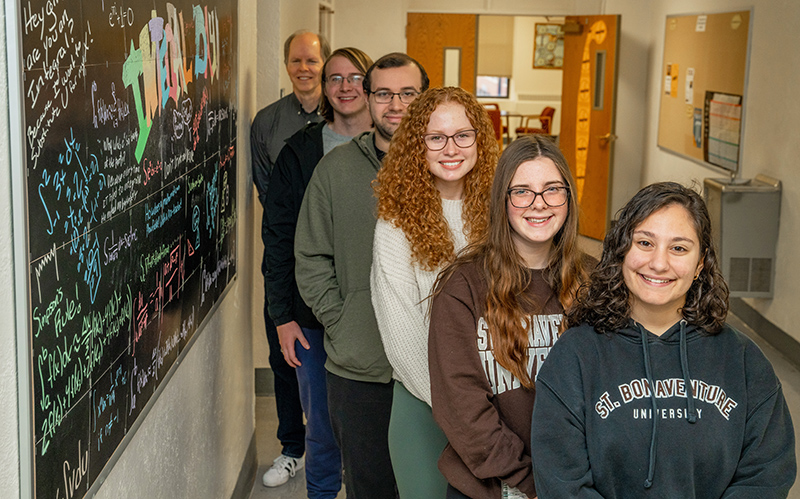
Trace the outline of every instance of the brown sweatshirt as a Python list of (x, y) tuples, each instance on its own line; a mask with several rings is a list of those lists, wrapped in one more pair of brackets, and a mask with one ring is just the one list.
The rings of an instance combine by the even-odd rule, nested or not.
[[(439, 460), (439, 469), (452, 486), (473, 499), (500, 499), (502, 494), (502, 482), (519, 489), (532, 499), (536, 496), (531, 465), (531, 418), (535, 391), (526, 388), (494, 359), (484, 316), (487, 288), (482, 270), (474, 263), (465, 263), (457, 269), (434, 300), (432, 305), (429, 341), (429, 360), (433, 415), (450, 441)], [(531, 270), (532, 282), (526, 291), (537, 305), (538, 313), (528, 321), (529, 343), (529, 370), (534, 377), (556, 340), (564, 309), (544, 279), (542, 270)]]

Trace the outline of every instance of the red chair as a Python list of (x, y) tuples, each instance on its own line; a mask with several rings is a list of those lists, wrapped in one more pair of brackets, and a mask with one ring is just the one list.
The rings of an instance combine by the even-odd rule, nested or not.
[(494, 103), (486, 103), (484, 106), (492, 122), (496, 139), (501, 150), (503, 149), (503, 136), (504, 128), (507, 133), (507, 128), (503, 126), (501, 112), (498, 104)]
[[(537, 134), (541, 134), (550, 135), (555, 109), (549, 106), (544, 108), (540, 115), (530, 115), (522, 117), (521, 126), (515, 129), (516, 135)], [(542, 128), (531, 127), (529, 122), (535, 119), (539, 119)]]

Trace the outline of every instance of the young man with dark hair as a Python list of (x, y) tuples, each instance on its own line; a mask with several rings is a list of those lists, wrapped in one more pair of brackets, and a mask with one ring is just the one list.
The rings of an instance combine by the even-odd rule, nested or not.
[(324, 328), (329, 413), (334, 433), (341, 450), (347, 496), (352, 499), (396, 499), (397, 491), (389, 453), (387, 435), (393, 395), (392, 370), (384, 352), (371, 302), (369, 285), (376, 202), (371, 185), (386, 153), (392, 136), (413, 99), (427, 88), (427, 75), (420, 65), (406, 54), (394, 53), (380, 58), (366, 73), (364, 89), (375, 130), (363, 133), (327, 154), (317, 166), (308, 184), (299, 214), (295, 236), (295, 273), (300, 294)]

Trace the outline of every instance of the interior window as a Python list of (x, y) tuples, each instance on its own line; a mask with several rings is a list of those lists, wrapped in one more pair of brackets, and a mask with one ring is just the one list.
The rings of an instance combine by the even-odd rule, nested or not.
[(476, 93), (478, 97), (508, 98), (509, 78), (507, 77), (483, 76), (477, 76), (476, 83)]

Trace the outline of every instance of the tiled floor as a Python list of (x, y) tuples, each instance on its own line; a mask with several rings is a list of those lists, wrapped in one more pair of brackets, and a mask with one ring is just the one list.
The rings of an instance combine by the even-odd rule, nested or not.
[[(274, 396), (256, 396), (256, 443), (259, 466), (253, 489), (250, 496), (251, 499), (299, 499), (306, 498), (305, 477), (305, 469), (301, 470), (283, 486), (272, 488), (264, 487), (260, 479), (271, 465), (273, 460), (279, 455), (281, 448), (276, 437), (277, 419)], [(342, 490), (336, 499), (344, 499), (346, 494)]]
[[(305, 476), (302, 470), (285, 485), (275, 488), (266, 488), (261, 483), (261, 477), (280, 451), (275, 435), (277, 421), (273, 397), (258, 396), (256, 400), (256, 427), (259, 470), (250, 499), (298, 499), (305, 498)], [(800, 371), (777, 351), (759, 337), (748, 327), (735, 316), (729, 316), (729, 321), (733, 326), (749, 335), (760, 347), (772, 363), (783, 385), (784, 394), (791, 411), (795, 425), (797, 451), (800, 456)], [(795, 485), (789, 495), (789, 499), (800, 499), (800, 485)], [(342, 499), (346, 496), (342, 491), (336, 499)]]

